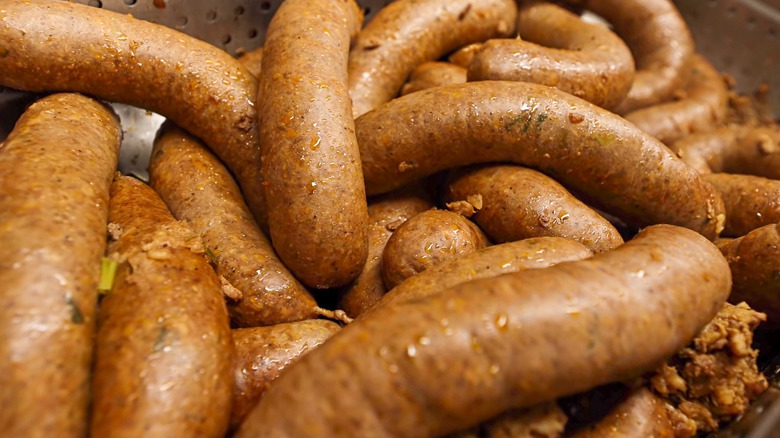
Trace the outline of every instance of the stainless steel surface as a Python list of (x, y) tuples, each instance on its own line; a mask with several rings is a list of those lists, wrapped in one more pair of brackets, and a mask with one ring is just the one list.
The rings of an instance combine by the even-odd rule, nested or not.
[[(763, 81), (771, 86), (770, 98), (776, 113), (780, 115), (780, 76), (774, 72), (780, 67), (780, 0), (674, 0), (692, 30), (699, 51), (712, 61), (717, 68), (735, 77), (740, 91), (753, 92)], [(109, 9), (168, 26), (204, 40), (235, 55), (261, 46), (271, 17), (282, 0), (75, 0), (76, 2)], [(152, 141), (157, 129), (164, 119), (159, 115), (125, 105), (113, 104), (120, 117), (125, 134), (120, 155), (120, 171), (145, 178)], [(713, 436), (719, 438), (780, 438), (780, 354), (769, 366), (769, 373), (774, 387), (755, 403), (751, 411), (727, 430)], [(0, 88), (0, 141), (6, 137), (19, 115), (37, 96)], [(367, 20), (391, 0), (357, 0), (366, 10)]]
[(780, 76), (776, 72), (780, 65), (780, 0), (674, 0), (680, 11), (688, 23), (694, 36), (698, 51), (704, 54), (717, 68), (731, 75), (736, 79), (739, 91), (753, 92), (763, 81), (770, 86), (770, 99), (775, 113), (780, 115)]

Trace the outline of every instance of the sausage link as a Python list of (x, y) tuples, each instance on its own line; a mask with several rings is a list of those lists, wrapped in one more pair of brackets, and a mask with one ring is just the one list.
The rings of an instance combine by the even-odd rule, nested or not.
[(233, 337), (236, 353), (236, 360), (234, 365), (235, 387), (234, 385), (230, 425), (231, 430), (236, 429), (251, 410), (258, 402), (266, 390), (281, 373), (285, 369), (311, 350), (315, 348), (341, 329), (339, 325), (331, 321), (319, 319), (279, 324), (268, 327), (245, 328), (233, 330)]
[(469, 65), (473, 59), (476, 52), (480, 50), (483, 43), (479, 42), (480, 43), (473, 43), (465, 46), (452, 53), (448, 58), (449, 62), (455, 65), (468, 69)]
[(444, 190), (443, 199), (450, 203), (476, 196), (481, 200), (482, 206), (471, 218), (496, 243), (510, 242), (532, 237), (551, 236), (565, 237), (581, 243), (594, 252), (604, 252), (624, 243), (617, 229), (599, 214), (581, 202), (554, 180), (534, 170), (512, 165), (492, 165), (475, 167), (454, 172)]
[(581, 260), (592, 256), (592, 252), (581, 244), (569, 239), (557, 237), (539, 237), (501, 244), (485, 248), (470, 254), (463, 255), (437, 265), (406, 279), (388, 292), (376, 305), (377, 309), (389, 305), (395, 305), (417, 300), (438, 294), (445, 290), (460, 284), (479, 279), (495, 277), (527, 269), (541, 269), (563, 262)]
[(464, 83), (467, 81), (467, 69), (450, 63), (442, 62), (426, 62), (421, 64), (413, 71), (409, 80), (403, 87), (401, 91), (401, 96), (425, 89), (440, 86)]
[(570, 438), (675, 438), (675, 432), (672, 425), (665, 402), (646, 388), (642, 387), (634, 390), (604, 418), (593, 424), (572, 434)]
[(476, 53), (468, 68), (468, 81), (491, 80), (507, 80), (529, 82), (555, 87), (607, 109), (613, 109), (625, 99), (634, 78), (634, 61), (630, 50), (620, 38), (604, 26), (584, 22), (576, 15), (559, 6), (547, 2), (532, 1), (524, 3), (519, 9), (517, 29), (521, 39), (497, 39), (486, 41)]
[(339, 301), (339, 308), (343, 309), (350, 317), (354, 318), (367, 311), (375, 305), (387, 291), (382, 278), (382, 256), (388, 241), (395, 230), (410, 218), (433, 207), (429, 196), (417, 187), (409, 189), (403, 189), (384, 195), (368, 203), (369, 221), (369, 256), (361, 274), (342, 294)]
[(227, 429), (232, 388), (232, 368), (234, 351), (227, 312), (216, 275), (206, 261), (201, 240), (182, 223), (175, 220), (162, 201), (151, 188), (132, 178), (119, 176), (112, 185), (109, 217), (113, 237), (119, 239), (109, 244), (109, 256), (120, 263), (112, 290), (101, 302), (96, 343), (91, 433), (95, 437), (223, 437)]
[(308, 291), (298, 282), (277, 257), (268, 239), (257, 226), (243, 200), (239, 189), (225, 167), (197, 141), (173, 125), (168, 124), (163, 126), (155, 141), (149, 168), (151, 186), (160, 195), (177, 219), (185, 221), (203, 240), (218, 274), (227, 288), (235, 288), (240, 294), (229, 301), (228, 308), (233, 322), (240, 327), (275, 324), (317, 317), (317, 303)]
[(688, 227), (714, 239), (721, 230), (724, 219), (722, 201), (713, 188), (662, 144), (618, 116), (558, 90), (538, 85), (514, 82), (485, 81), (426, 90), (399, 98), (358, 119), (356, 125), (367, 192), (374, 194), (388, 191), (402, 184), (445, 169), (483, 162), (508, 161), (538, 169), (585, 197), (586, 202), (617, 216), (631, 225), (643, 226), (655, 223), (668, 223)]
[(110, 182), (117, 163), (121, 132), (118, 120), (109, 108), (82, 95), (58, 94), (41, 99), (26, 110), (0, 148), (0, 389), (0, 429), (3, 435), (17, 437), (83, 437), (86, 431), (94, 330), (94, 321), (101, 256), (104, 252)]
[(724, 234), (730, 236), (742, 236), (757, 228), (780, 222), (780, 181), (753, 176), (721, 173), (705, 175), (705, 179), (711, 183), (720, 194), (724, 202), (726, 210), (726, 218)]
[[(529, 406), (611, 382), (628, 380), (650, 370), (682, 348), (716, 314), (729, 294), (731, 280), (726, 261), (715, 246), (697, 233), (676, 226), (660, 225), (644, 229), (636, 238), (613, 251), (596, 255), (592, 259), (469, 282), (427, 299), (386, 308), (350, 325), (287, 370), (275, 383), (245, 421), (235, 437), (327, 437), (348, 435), (366, 437), (433, 437), (468, 428), (509, 409)], [(287, 415), (289, 406), (296, 406), (296, 416)]]
[(484, 41), (490, 38), (509, 36), (515, 31), (517, 6), (514, 0), (484, 0), (477, 2), (470, 0), (397, 0), (382, 8), (361, 32), (350, 54), (349, 61), (349, 93), (353, 103), (353, 112), (355, 119), (397, 96), (413, 69), (424, 62), (437, 60), (451, 51), (470, 43)]
[(238, 58), (238, 60), (254, 77), (258, 78), (261, 76), (262, 68), (263, 48), (261, 47), (246, 53)]
[(671, 0), (567, 0), (567, 2), (581, 5), (606, 19), (631, 50), (636, 64), (636, 73), (627, 97), (614, 111), (619, 114), (625, 114), (635, 110), (667, 101), (685, 82), (688, 65), (694, 55), (694, 42), (688, 26)]
[(269, 210), (270, 235), (278, 255), (299, 280), (310, 287), (323, 288), (342, 286), (358, 277), (367, 257), (367, 205), (350, 101), (346, 88), (347, 76), (346, 68), (350, 37), (359, 31), (363, 14), (354, 0), (287, 0), (280, 6), (269, 26), (266, 38), (259, 99), (262, 167)]
[(684, 98), (678, 101), (663, 103), (638, 110), (627, 114), (625, 118), (644, 131), (666, 144), (670, 145), (690, 134), (712, 130), (723, 124), (728, 111), (728, 90), (720, 73), (701, 56), (696, 54), (691, 62), (692, 71), (689, 79), (684, 89)]
[(77, 91), (103, 99), (135, 105), (161, 114), (201, 139), (218, 155), (235, 174), (249, 206), (259, 223), (266, 224), (266, 207), (259, 169), (260, 159), (255, 102), (257, 94), (257, 81), (240, 63), (225, 52), (195, 38), (166, 27), (107, 10), (68, 2), (5, 0), (0, 2), (0, 43), (5, 55), (0, 57), (0, 85), (28, 91)]
[(762, 227), (752, 231), (746, 235), (724, 243), (720, 245), (720, 249), (728, 261), (732, 273), (734, 285), (729, 301), (733, 303), (746, 302), (754, 309), (767, 315), (767, 321), (764, 327), (775, 328), (780, 327), (780, 276), (777, 261), (780, 257), (780, 223)]
[(720, 172), (755, 175), (775, 179), (780, 179), (780, 133), (777, 129), (734, 126), (729, 126), (706, 132), (689, 135), (674, 143), (672, 148), (682, 160), (701, 173)]
[(382, 257), (382, 275), (386, 289), (391, 289), (403, 281), (441, 263), (472, 253), (488, 246), (489, 241), (482, 231), (473, 223), (459, 214), (444, 210), (431, 209), (418, 214), (403, 223), (392, 235), (388, 241)]

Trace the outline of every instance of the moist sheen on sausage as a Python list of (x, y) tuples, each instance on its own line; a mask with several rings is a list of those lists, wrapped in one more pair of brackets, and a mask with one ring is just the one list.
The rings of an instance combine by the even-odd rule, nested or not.
[(685, 82), (689, 63), (694, 53), (694, 43), (690, 30), (674, 4), (671, 0), (566, 0), (567, 2), (581, 5), (606, 19), (613, 27), (616, 33), (624, 40), (631, 50), (636, 64), (636, 72), (633, 83), (627, 97), (615, 110), (620, 115), (645, 107), (661, 103), (670, 99), (673, 95)]
[(722, 125), (727, 115), (728, 107), (728, 90), (724, 81), (719, 72), (705, 59), (700, 55), (696, 55), (692, 58), (691, 65), (692, 70), (688, 81), (683, 90), (683, 98), (679, 100), (660, 104), (648, 107), (626, 114), (625, 118), (642, 130), (668, 145), (672, 144), (690, 134), (709, 131)]
[(233, 340), (236, 352), (236, 360), (234, 366), (235, 383), (231, 413), (230, 429), (236, 429), (261, 398), (263, 394), (272, 383), (284, 370), (301, 357), (318, 346), (341, 329), (339, 325), (331, 321), (319, 319), (279, 324), (267, 327), (244, 328), (233, 330)]
[(302, 283), (315, 288), (344, 286), (358, 276), (367, 258), (367, 207), (350, 99), (347, 90), (347, 60), (351, 36), (357, 33), (362, 22), (362, 12), (353, 0), (288, 0), (281, 4), (269, 26), (265, 43), (258, 101), (263, 175), (269, 211), (270, 236), (280, 258)]
[(402, 184), (445, 169), (483, 162), (512, 162), (541, 170), (580, 195), (591, 205), (617, 216), (630, 225), (641, 226), (657, 223), (667, 223), (688, 227), (714, 239), (721, 230), (724, 219), (722, 201), (713, 187), (662, 144), (620, 117), (564, 92), (540, 85), (515, 82), (485, 81), (425, 90), (398, 98), (359, 118), (356, 123), (367, 192), (373, 194), (389, 191)]
[(259, 173), (260, 158), (255, 103), (258, 82), (239, 62), (225, 52), (195, 38), (161, 25), (135, 19), (129, 15), (70, 2), (3, 0), (0, 4), (0, 45), (5, 56), (0, 56), (0, 85), (28, 91), (71, 91), (82, 92), (102, 99), (135, 105), (161, 114), (201, 139), (218, 155), (235, 174), (251, 210), (260, 224), (266, 223), (264, 194)]
[(402, 224), (389, 238), (382, 257), (382, 275), (386, 288), (391, 289), (406, 279), (446, 261), (461, 257), (487, 247), (490, 243), (479, 227), (459, 214), (444, 210), (433, 209), (419, 213)]
[[(731, 288), (731, 278), (724, 258), (713, 244), (696, 232), (669, 225), (648, 226), (636, 238), (613, 251), (596, 255), (591, 259), (465, 283), (428, 299), (382, 309), (364, 319), (354, 322), (288, 369), (275, 383), (245, 421), (236, 437), (328, 437), (345, 435), (367, 437), (435, 437), (470, 427), (510, 409), (537, 404), (613, 381), (622, 381), (642, 375), (686, 345), (722, 306)], [(296, 406), (296, 415), (288, 415), (290, 406)]]
[(257, 226), (243, 200), (240, 191), (226, 168), (200, 143), (173, 125), (163, 125), (154, 144), (149, 170), (151, 187), (160, 195), (177, 219), (185, 221), (203, 240), (218, 274), (241, 295), (228, 301), (232, 321), (239, 326), (269, 325), (317, 317), (317, 303), (308, 291), (298, 282), (277, 257), (268, 239)]
[(101, 302), (98, 321), (93, 378), (91, 437), (223, 437), (227, 429), (232, 388), (234, 350), (227, 311), (216, 275), (206, 260), (201, 241), (185, 224), (174, 219), (163, 202), (151, 188), (134, 178), (118, 176), (112, 185), (109, 218), (114, 241), (109, 244), (109, 256), (119, 263), (113, 287)]
[(514, 0), (397, 0), (382, 8), (360, 33), (349, 57), (349, 94), (353, 101), (353, 113), (355, 118), (394, 98), (400, 90), (412, 71), (423, 62), (435, 60), (458, 48), (473, 42), (481, 42), (490, 38), (509, 36), (515, 31), (517, 8)]
[(728, 126), (709, 131), (689, 135), (674, 143), (671, 148), (682, 160), (701, 173), (722, 172), (754, 175), (774, 179), (780, 179), (780, 132), (776, 129), (760, 127)]
[(705, 179), (711, 183), (721, 195), (726, 209), (726, 219), (724, 231), (724, 235), (737, 237), (745, 235), (755, 229), (780, 222), (780, 180), (776, 180), (748, 175), (717, 173), (705, 175)]
[(634, 61), (630, 50), (620, 38), (608, 29), (600, 25), (584, 22), (576, 15), (559, 6), (547, 2), (531, 1), (521, 5), (518, 11), (517, 32), (522, 39), (495, 39), (485, 42), (475, 54), (468, 68), (468, 81), (489, 80), (507, 80), (529, 82), (555, 87), (607, 109), (613, 109), (625, 99), (634, 78)]
[(433, 207), (429, 196), (417, 183), (370, 200), (368, 205), (369, 219), (369, 254), (366, 264), (358, 278), (343, 291), (339, 301), (339, 308), (343, 309), (350, 317), (354, 318), (365, 312), (374, 306), (387, 291), (382, 278), (382, 255), (391, 236), (400, 226), (410, 218)]
[(592, 256), (592, 252), (580, 243), (560, 237), (537, 237), (496, 245), (446, 261), (408, 278), (392, 289), (377, 303), (376, 308), (408, 302), (434, 295), (462, 283), (483, 278), (490, 278), (527, 269), (536, 269), (545, 268), (563, 262), (581, 260)]
[(449, 203), (478, 196), (482, 205), (471, 218), (496, 243), (509, 242), (533, 237), (558, 236), (576, 240), (595, 252), (601, 252), (613, 249), (622, 244), (623, 240), (616, 228), (603, 217), (580, 201), (554, 180), (539, 172), (519, 166), (507, 165), (474, 166), (453, 173), (443, 192), (443, 199)]
[(108, 107), (83, 96), (72, 94), (58, 94), (41, 99), (26, 110), (7, 139), (0, 144), (0, 389), (0, 431), (9, 437), (83, 437), (86, 433), (97, 291), (102, 256), (104, 252), (110, 183), (117, 164), (121, 133), (118, 119)]
[(463, 83), (467, 82), (467, 69), (447, 62), (426, 62), (421, 64), (413, 71), (409, 80), (403, 87), (400, 95), (404, 95), (425, 89), (440, 86)]

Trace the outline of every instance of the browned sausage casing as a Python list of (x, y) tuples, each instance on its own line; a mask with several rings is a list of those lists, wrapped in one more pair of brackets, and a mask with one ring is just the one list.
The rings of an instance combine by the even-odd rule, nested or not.
[[(257, 437), (435, 437), (470, 427), (509, 409), (537, 404), (613, 381), (621, 381), (641, 375), (683, 347), (716, 314), (729, 294), (731, 279), (726, 261), (715, 246), (697, 233), (675, 226), (659, 225), (644, 229), (635, 239), (618, 248), (586, 260), (465, 283), (434, 297), (397, 306), (388, 306), (348, 326), (286, 371), (273, 385), (242, 426), (236, 438)], [(296, 415), (288, 415), (290, 406), (296, 406)], [(635, 348), (641, 338), (644, 348)]]
[(711, 130), (722, 124), (726, 117), (728, 109), (728, 90), (721, 74), (700, 55), (695, 55), (691, 62), (692, 69), (689, 80), (684, 89), (684, 96), (681, 100), (664, 103), (638, 110), (627, 114), (625, 118), (644, 131), (666, 144), (670, 145), (690, 134)]
[(369, 255), (363, 270), (356, 280), (345, 290), (340, 298), (339, 305), (350, 317), (354, 318), (373, 307), (387, 291), (382, 278), (382, 256), (388, 241), (395, 230), (410, 218), (433, 207), (430, 196), (416, 186), (412, 186), (382, 196), (369, 202), (368, 206), (369, 218)]
[(0, 386), (0, 431), (10, 437), (83, 437), (86, 432), (89, 380), (94, 334), (94, 317), (101, 258), (104, 252), (110, 182), (117, 163), (121, 133), (116, 115), (102, 104), (76, 94), (58, 94), (41, 99), (26, 110), (7, 139), (0, 144)]
[(447, 62), (426, 62), (421, 64), (413, 71), (409, 80), (402, 88), (401, 96), (425, 89), (440, 86), (463, 83), (467, 82), (467, 69)]
[(227, 313), (217, 277), (202, 254), (196, 254), (191, 248), (203, 251), (201, 240), (182, 223), (175, 220), (159, 197), (148, 186), (130, 177), (118, 177), (112, 186), (109, 219), (113, 237), (119, 239), (109, 244), (109, 255), (120, 263), (112, 290), (101, 302), (97, 332), (93, 389), (91, 437), (222, 437), (227, 430), (233, 381), (233, 345)]
[(732, 293), (728, 300), (733, 303), (746, 302), (754, 309), (767, 315), (766, 327), (775, 328), (780, 327), (780, 266), (777, 261), (780, 257), (780, 224), (773, 224), (756, 229), (746, 235), (720, 245), (721, 250), (728, 261), (733, 277), (734, 284)]
[(382, 275), (386, 289), (391, 289), (403, 281), (429, 268), (484, 248), (490, 244), (483, 232), (473, 223), (459, 214), (444, 210), (431, 209), (418, 214), (406, 221), (389, 238), (382, 257)]
[(637, 109), (661, 103), (670, 99), (675, 91), (684, 84), (689, 63), (694, 53), (694, 41), (687, 25), (671, 0), (566, 0), (572, 3), (580, 4), (604, 18), (611, 23), (616, 33), (625, 41), (632, 51), (637, 70), (630, 90), (627, 97), (615, 111), (619, 114), (624, 114)]
[(459, 284), (474, 280), (494, 277), (527, 269), (536, 269), (545, 268), (563, 262), (581, 260), (592, 256), (592, 252), (583, 245), (572, 240), (558, 237), (540, 237), (496, 245), (443, 262), (405, 280), (391, 290), (377, 303), (376, 308), (404, 303), (435, 295)]
[(664, 401), (647, 389), (643, 387), (635, 390), (603, 419), (594, 424), (571, 435), (571, 438), (675, 438), (675, 433)]
[(341, 329), (339, 325), (331, 321), (319, 319), (279, 324), (268, 327), (245, 328), (233, 330), (233, 339), (236, 351), (236, 359), (234, 367), (235, 382), (230, 423), (230, 429), (236, 429), (261, 398), (264, 392), (281, 373), (285, 369), (305, 354), (319, 345)]
[(521, 39), (496, 39), (485, 42), (469, 64), (468, 77), (469, 81), (488, 80), (507, 80), (529, 82), (555, 87), (607, 109), (613, 109), (625, 99), (634, 78), (634, 61), (630, 50), (620, 38), (604, 26), (584, 22), (576, 15), (559, 6), (547, 2), (529, 1), (519, 7), (517, 29)]
[(263, 48), (261, 47), (246, 53), (237, 59), (241, 62), (241, 63), (251, 74), (257, 78), (259, 78), (261, 74), (262, 70), (262, 66)]
[(349, 93), (353, 103), (353, 113), (356, 118), (390, 100), (396, 96), (414, 68), (426, 61), (433, 61), (466, 44), (484, 41), (490, 38), (510, 36), (514, 31), (517, 11), (515, 0), (484, 0), (476, 2), (472, 0), (397, 0), (382, 8), (360, 33), (349, 57)]
[(155, 142), (149, 167), (150, 184), (165, 202), (177, 219), (184, 220), (202, 239), (214, 260), (216, 271), (229, 285), (240, 292), (240, 297), (233, 297), (228, 306), (233, 322), (239, 326), (270, 325), (316, 317), (317, 303), (309, 292), (298, 282), (277, 257), (270, 243), (254, 221), (241, 196), (241, 192), (224, 166), (196, 140), (172, 125), (164, 125)]
[(260, 224), (266, 223), (266, 208), (259, 170), (260, 157), (258, 143), (255, 101), (257, 93), (257, 81), (240, 63), (225, 52), (197, 39), (169, 28), (103, 9), (67, 2), (0, 0), (0, 46), (6, 54), (0, 58), (0, 85), (28, 91), (77, 91), (111, 101), (127, 103), (160, 113), (204, 141), (226, 164), (235, 174), (251, 210)]
[(357, 33), (362, 22), (362, 12), (353, 0), (288, 0), (281, 4), (269, 26), (265, 41), (259, 101), (259, 120), (262, 143), (262, 165), (269, 211), (270, 236), (277, 253), (292, 272), (307, 286), (318, 288), (342, 286), (358, 277), (367, 257), (367, 207), (350, 99), (346, 88), (347, 76), (346, 66), (351, 36)]
[(490, 238), (497, 243), (514, 241), (532, 237), (557, 236), (576, 240), (595, 252), (608, 251), (624, 243), (618, 231), (607, 220), (573, 196), (563, 187), (551, 178), (537, 171), (513, 165), (492, 165), (474, 167), (454, 173), (444, 191), (443, 197), (447, 203), (479, 196), (482, 202), (481, 208), (471, 217)]
[(430, 89), (398, 98), (358, 119), (356, 125), (367, 191), (372, 194), (388, 191), (402, 184), (445, 169), (481, 162), (508, 161), (539, 169), (578, 193), (586, 195), (586, 202), (617, 216), (631, 225), (640, 226), (656, 223), (668, 223), (688, 227), (714, 239), (723, 228), (723, 204), (713, 187), (662, 144), (618, 116), (561, 91), (534, 84), (512, 82), (487, 81)]
[(725, 235), (738, 237), (746, 234), (757, 228), (780, 222), (780, 181), (755, 176), (719, 173), (705, 175), (705, 179), (711, 183), (718, 191), (724, 201), (726, 210)]
[(711, 131), (698, 133), (687, 136), (674, 143), (671, 148), (682, 160), (701, 173), (720, 172), (755, 175), (775, 179), (780, 179), (780, 133), (775, 129), (756, 127), (728, 126), (716, 129)]

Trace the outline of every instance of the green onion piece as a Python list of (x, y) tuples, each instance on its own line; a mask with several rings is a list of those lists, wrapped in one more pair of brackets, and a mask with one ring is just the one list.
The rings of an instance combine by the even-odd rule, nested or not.
[(115, 261), (104, 257), (101, 261), (101, 271), (98, 289), (99, 293), (106, 293), (110, 291), (113, 285), (114, 280), (118, 266), (118, 263)]
[(217, 263), (217, 258), (210, 248), (206, 247), (205, 250), (207, 255), (211, 261), (213, 263)]

